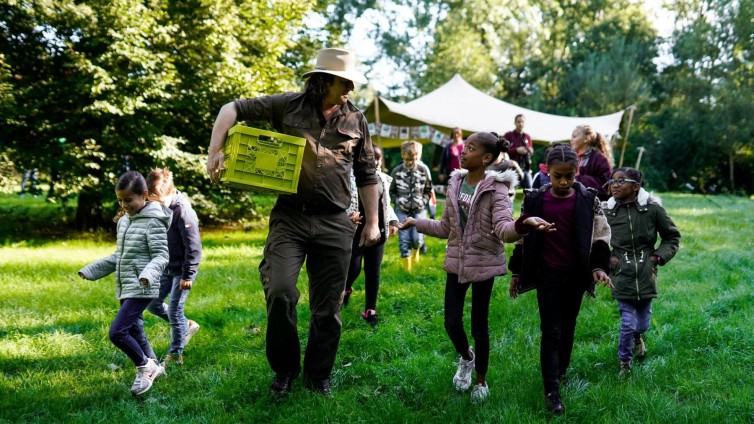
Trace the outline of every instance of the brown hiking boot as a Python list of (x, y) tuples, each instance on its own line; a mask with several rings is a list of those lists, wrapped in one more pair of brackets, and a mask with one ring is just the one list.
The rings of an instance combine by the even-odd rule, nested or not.
[(631, 362), (629, 361), (620, 361), (620, 369), (618, 377), (621, 380), (625, 379), (629, 377), (631, 372)]
[(639, 336), (634, 338), (634, 344), (633, 355), (638, 359), (643, 359), (647, 352), (646, 344), (642, 335), (637, 335)]

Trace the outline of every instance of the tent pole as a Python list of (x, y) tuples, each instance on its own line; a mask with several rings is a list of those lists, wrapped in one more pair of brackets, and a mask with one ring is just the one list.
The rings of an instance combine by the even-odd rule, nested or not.
[(637, 159), (635, 169), (638, 170), (640, 169), (640, 165), (644, 151), (647, 150), (642, 146), (641, 146), (637, 149), (639, 150), (639, 154)]
[(632, 105), (628, 107), (629, 111), (629, 117), (627, 125), (626, 134), (623, 140), (623, 144), (621, 149), (621, 153), (618, 168), (622, 167), (623, 165), (624, 156), (631, 128), (634, 112), (636, 108), (636, 105)]
[(379, 94), (377, 90), (375, 90), (374, 93), (375, 101), (374, 99), (375, 109), (375, 127), (377, 134), (377, 144), (382, 150), (381, 135), (381, 130), (378, 129), (377, 126), (380, 125), (379, 104)]

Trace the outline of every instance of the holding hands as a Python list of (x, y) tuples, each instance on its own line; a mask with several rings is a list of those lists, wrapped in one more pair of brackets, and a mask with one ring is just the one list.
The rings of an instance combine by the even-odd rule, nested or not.
[(401, 225), (400, 223), (399, 229), (401, 230), (405, 230), (412, 227), (416, 225), (416, 219), (415, 219), (411, 217), (407, 217)]

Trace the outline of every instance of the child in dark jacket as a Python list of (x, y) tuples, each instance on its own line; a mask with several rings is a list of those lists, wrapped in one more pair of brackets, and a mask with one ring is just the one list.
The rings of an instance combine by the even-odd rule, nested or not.
[(541, 329), (540, 362), (548, 411), (560, 415), (565, 409), (559, 391), (560, 382), (564, 379), (570, 360), (573, 347), (575, 327), (584, 292), (593, 293), (595, 284), (601, 281), (610, 286), (610, 280), (605, 271), (609, 265), (609, 252), (610, 230), (595, 191), (587, 188), (575, 181), (579, 162), (577, 154), (570, 146), (559, 144), (554, 146), (547, 157), (546, 162), (551, 182), (537, 190), (528, 191), (525, 195), (520, 216), (517, 222), (517, 231), (521, 232), (527, 229), (518, 223), (535, 214), (551, 224), (549, 231), (533, 233), (525, 238), (515, 246), (510, 262), (510, 267), (513, 273), (510, 285), (510, 294), (514, 299), (521, 293), (536, 287)]
[[(444, 267), (447, 272), (445, 296), (445, 328), (455, 348), (461, 356), (453, 381), (457, 390), (465, 390), (472, 386), (472, 371), (476, 370), (476, 378), (471, 394), (472, 401), (476, 403), (484, 401), (490, 395), (486, 379), (489, 361), (489, 342), (488, 313), (494, 278), (506, 273), (504, 241), (512, 242), (523, 236), (516, 232), (509, 193), (519, 181), (514, 171), (509, 170), (502, 173), (484, 170), (499, 156), (504, 141), (491, 133), (476, 133), (467, 138), (460, 160), (462, 169), (454, 171), (451, 175), (446, 194), (446, 204), (441, 221), (407, 217), (400, 228), (405, 229), (415, 226), (420, 233), (448, 239)], [(471, 286), (472, 293), (471, 316), (471, 332), (476, 344), (476, 355), (472, 352), (463, 323), (463, 310), (466, 293)], [(546, 229), (545, 222), (533, 216), (523, 223), (537, 229)]]
[[(678, 251), (681, 235), (677, 227), (662, 206), (661, 200), (643, 189), (642, 173), (632, 168), (620, 168), (615, 170), (607, 184), (607, 188), (612, 196), (603, 206), (611, 231), (611, 240), (612, 252), (610, 260), (611, 279), (615, 287), (611, 293), (617, 301), (621, 318), (621, 326), (618, 350), (620, 364), (619, 379), (630, 375), (632, 357), (643, 358), (646, 353), (646, 345), (642, 334), (649, 329), (652, 312), (652, 299), (657, 297), (657, 277), (658, 267), (667, 264)], [(659, 246), (655, 247), (659, 235), (660, 239)]]
[[(167, 234), (170, 261), (160, 279), (161, 283), (159, 294), (149, 305), (148, 311), (170, 323), (171, 329), (171, 344), (167, 355), (164, 360), (164, 364), (174, 362), (181, 367), (183, 363), (183, 351), (190, 340), (201, 327), (195, 321), (187, 319), (184, 314), (184, 306), (196, 277), (202, 253), (198, 219), (188, 199), (175, 188), (171, 171), (166, 168), (152, 170), (146, 178), (150, 200), (158, 201), (173, 211), (173, 218)], [(169, 304), (163, 303), (169, 293), (170, 297)]]

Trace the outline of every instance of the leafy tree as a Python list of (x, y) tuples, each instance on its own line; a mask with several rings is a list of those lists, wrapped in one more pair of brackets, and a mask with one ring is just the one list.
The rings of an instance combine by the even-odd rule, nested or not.
[[(664, 70), (660, 79), (661, 107), (649, 119), (660, 142), (650, 156), (657, 169), (672, 170), (678, 181), (667, 183), (672, 187), (687, 183), (703, 192), (723, 189), (734, 192), (739, 190), (736, 181), (742, 181), (742, 191), (752, 193), (752, 147), (754, 132), (754, 124), (748, 119), (754, 94), (751, 41), (754, 36), (754, 7), (751, 2), (730, 0), (682, 0), (672, 4), (678, 14), (681, 27), (674, 35), (673, 53), (677, 62)], [(740, 164), (742, 173), (737, 171), (736, 164)]]
[[(298, 69), (288, 67), (296, 55), (302, 17), (314, 8), (314, 1), (260, 1), (202, 0), (186, 1), (148, 0), (42, 0), (31, 2), (0, 0), (0, 50), (11, 76), (0, 81), (9, 83), (16, 102), (14, 109), (2, 108), (3, 143), (21, 166), (48, 170), (55, 196), (63, 200), (78, 195), (77, 221), (80, 227), (102, 226), (111, 211), (103, 212), (102, 205), (113, 201), (113, 183), (127, 164), (143, 172), (163, 162), (153, 153), (172, 149), (165, 141), (176, 137), (199, 164), (203, 147), (207, 145), (213, 116), (220, 105), (236, 97), (293, 88)], [(195, 193), (208, 193), (208, 204), (221, 201), (225, 192), (212, 188), (198, 167), (175, 169), (178, 183)]]

